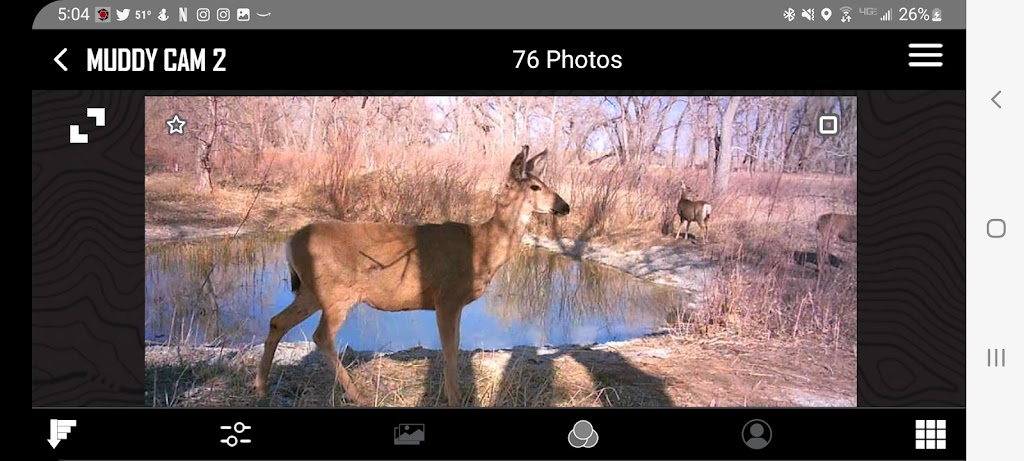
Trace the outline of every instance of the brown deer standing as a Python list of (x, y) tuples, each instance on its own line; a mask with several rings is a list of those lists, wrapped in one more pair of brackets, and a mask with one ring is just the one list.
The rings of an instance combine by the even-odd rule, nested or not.
[(712, 205), (705, 201), (692, 201), (687, 198), (687, 193), (693, 190), (684, 183), (682, 186), (682, 192), (679, 200), (677, 204), (677, 212), (681, 221), (680, 226), (675, 238), (678, 239), (680, 234), (685, 230), (685, 234), (689, 237), (689, 228), (691, 222), (696, 222), (704, 235), (703, 239), (705, 245), (707, 242), (709, 221), (711, 216), (712, 209)]
[(295, 300), (272, 319), (254, 384), (258, 397), (266, 396), (269, 373), (278, 344), (285, 333), (317, 311), (323, 311), (313, 338), (349, 399), (358, 405), (366, 404), (339, 360), (334, 340), (351, 307), (361, 302), (383, 311), (434, 310), (442, 346), (446, 395), (449, 406), (459, 406), (462, 401), (458, 383), (457, 363), (462, 308), (484, 293), (494, 275), (514, 250), (522, 246), (521, 239), (533, 213), (569, 214), (570, 207), (562, 198), (532, 173), (537, 161), (545, 157), (547, 150), (527, 160), (529, 147), (523, 146), (522, 151), (515, 157), (501, 191), (497, 194), (494, 215), (486, 222), (472, 225), (452, 222), (411, 226), (376, 223), (348, 223), (337, 221), (313, 223), (297, 231), (285, 245)]
[(832, 242), (837, 238), (842, 241), (850, 243), (856, 243), (857, 239), (857, 215), (831, 213), (820, 215), (816, 223), (816, 229), (819, 235), (819, 239), (817, 259), (819, 270), (826, 270), (832, 263), (832, 258), (829, 251)]

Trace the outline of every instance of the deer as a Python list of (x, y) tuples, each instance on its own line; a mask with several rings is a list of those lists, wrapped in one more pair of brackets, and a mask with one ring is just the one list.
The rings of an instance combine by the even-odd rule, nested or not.
[(683, 182), (681, 195), (677, 204), (677, 211), (681, 222), (675, 238), (678, 239), (680, 234), (684, 231), (684, 224), (686, 235), (689, 236), (690, 222), (696, 222), (704, 234), (703, 239), (705, 246), (707, 241), (709, 221), (711, 216), (712, 209), (712, 205), (705, 201), (692, 201), (688, 199), (688, 193), (694, 190)]
[(487, 221), (475, 224), (451, 222), (410, 225), (358, 222), (322, 221), (309, 224), (296, 231), (286, 242), (286, 254), (294, 300), (270, 320), (268, 334), (254, 384), (257, 397), (266, 397), (269, 374), (278, 343), (287, 332), (317, 311), (323, 312), (312, 338), (350, 402), (362, 407), (370, 404), (355, 387), (346, 369), (341, 365), (335, 345), (336, 336), (351, 308), (361, 302), (384, 312), (431, 310), (435, 312), (443, 359), (444, 388), (448, 405), (454, 407), (461, 405), (457, 363), (460, 339), (460, 323), (463, 307), (483, 295), (493, 277), (515, 250), (523, 247), (522, 238), (534, 213), (566, 216), (570, 210), (569, 204), (533, 173), (538, 161), (547, 157), (547, 149), (528, 160), (529, 146), (524, 145), (509, 167), (508, 174), (495, 197), (493, 214)]
[(817, 259), (819, 269), (825, 269), (833, 262), (829, 251), (832, 242), (837, 238), (842, 241), (850, 243), (857, 243), (857, 215), (833, 213), (827, 213), (819, 216), (816, 222), (816, 229), (819, 235), (818, 252)]

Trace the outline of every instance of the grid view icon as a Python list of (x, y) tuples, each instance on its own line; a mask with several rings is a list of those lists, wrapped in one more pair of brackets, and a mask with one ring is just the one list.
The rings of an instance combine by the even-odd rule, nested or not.
[(946, 449), (946, 420), (916, 420), (915, 426), (916, 442), (915, 449)]

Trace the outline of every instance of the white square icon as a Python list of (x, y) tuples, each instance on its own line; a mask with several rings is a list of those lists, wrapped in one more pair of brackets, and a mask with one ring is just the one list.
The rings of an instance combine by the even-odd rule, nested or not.
[(839, 119), (837, 115), (831, 114), (818, 116), (818, 123), (817, 130), (819, 135), (825, 136), (829, 136), (837, 134), (839, 130)]
[(946, 449), (946, 420), (915, 420), (915, 449), (934, 450), (942, 450)]
[(216, 13), (218, 21), (223, 22), (230, 20), (230, 10), (227, 8), (219, 8)]
[(238, 8), (236, 11), (236, 20), (241, 22), (245, 22), (250, 21), (250, 8)]

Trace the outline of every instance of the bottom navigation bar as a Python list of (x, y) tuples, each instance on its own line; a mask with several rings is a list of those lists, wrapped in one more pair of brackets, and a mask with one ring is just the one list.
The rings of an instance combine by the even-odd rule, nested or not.
[[(939, 409), (802, 408), (556, 409), (393, 409), (353, 408), (317, 409), (260, 408), (246, 409), (35, 409), (32, 424), (38, 426), (37, 450), (64, 460), (158, 460), (215, 459), (246, 460), (347, 459), (346, 453), (356, 453), (365, 460), (448, 459), (666, 460), (671, 459), (742, 460), (748, 459), (841, 460), (960, 460), (965, 458), (965, 410), (961, 408)], [(490, 444), (493, 450), (481, 452), (481, 443)]]

